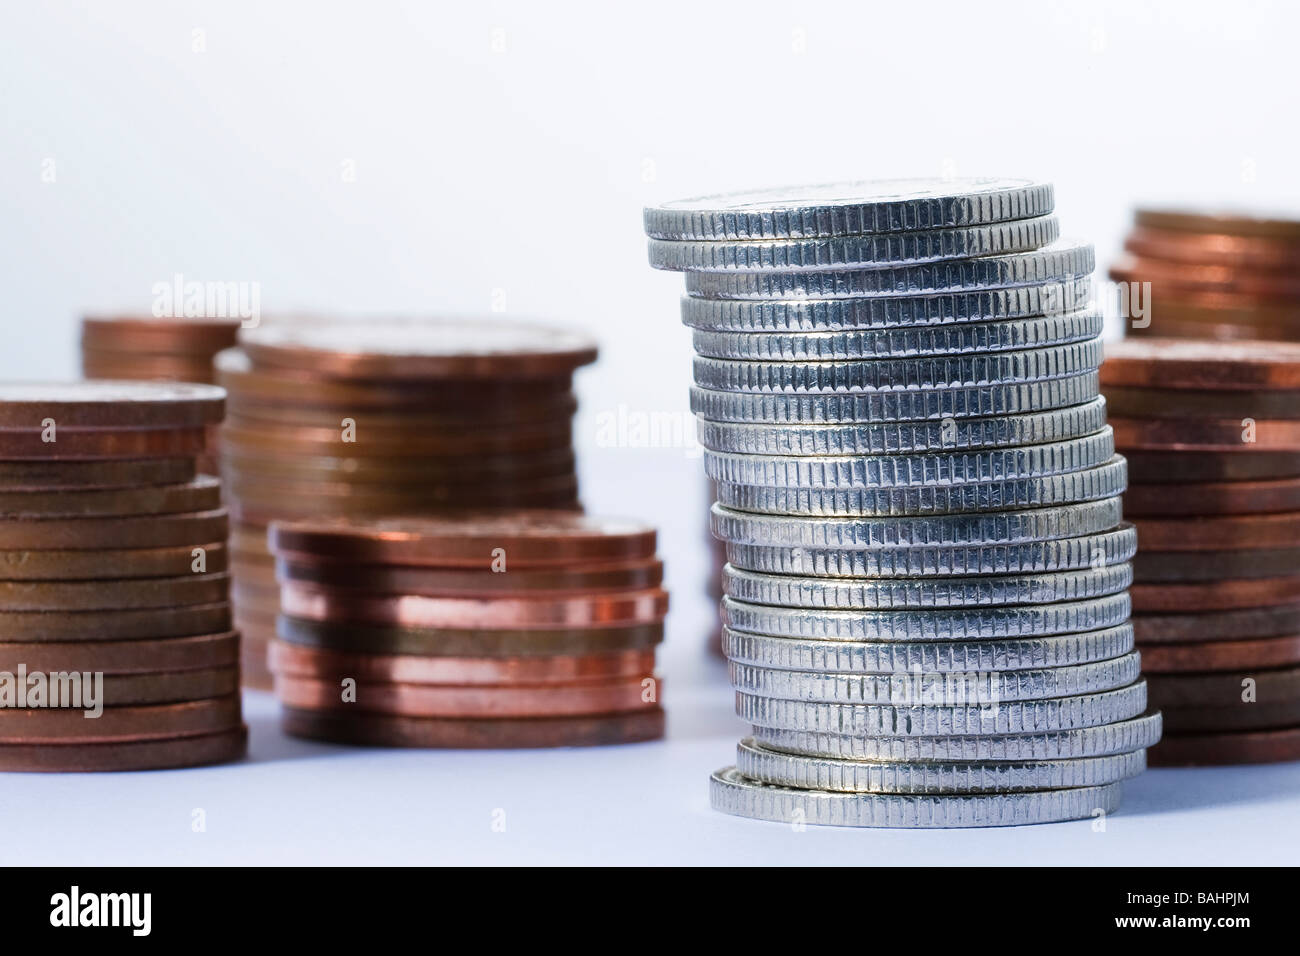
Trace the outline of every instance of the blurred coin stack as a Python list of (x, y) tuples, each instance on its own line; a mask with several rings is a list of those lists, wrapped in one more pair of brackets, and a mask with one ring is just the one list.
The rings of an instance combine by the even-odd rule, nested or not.
[(654, 529), (633, 522), (532, 510), (442, 518), (400, 518), (273, 523), (270, 534), (282, 588), (282, 615), (270, 659), (287, 733), (345, 743), (388, 746), (513, 748), (613, 744), (662, 737), (664, 718), (654, 666), (667, 606)]
[(240, 349), (224, 351), (216, 359), (219, 382), (229, 391), (227, 417), (220, 433), (222, 468), (235, 525), (232, 532), (235, 616), (245, 639), (245, 683), (270, 687), (265, 657), (280, 606), (273, 561), (266, 547), (266, 528), (272, 520), (433, 513), (463, 509), (538, 508), (576, 509), (579, 504), (570, 423), (577, 404), (571, 388), (573, 371), (595, 359), (595, 345), (582, 336), (538, 326), (486, 319), (461, 321), (369, 318), (354, 320), (279, 320), (240, 332)]
[(197, 475), (195, 457), (203, 450), (206, 426), (221, 419), (223, 392), (212, 386), (151, 383), (80, 382), (52, 384), (0, 384), (0, 770), (95, 771), (180, 767), (237, 759), (247, 744), (238, 691), (239, 636), (231, 630), (226, 551), (227, 521), (216, 478)]
[(1098, 385), (1102, 316), (1090, 307), (1092, 247), (1058, 239), (1050, 186), (1021, 181), (969, 180), (860, 183), (689, 200), (646, 210), (652, 266), (687, 272), (683, 314), (695, 345), (693, 402), (709, 475), (719, 483), (712, 526), (727, 548), (724, 636), (738, 712), (754, 730), (738, 747), (738, 763), (712, 776), (712, 805), (725, 812), (783, 822), (923, 827), (1018, 824), (1087, 817), (1117, 807), (1120, 781), (1141, 771), (1161, 723), (1149, 713), (1128, 617), (1134, 530), (1120, 521), (1126, 464), (1115, 454)]
[(1136, 318), (1142, 305), (1147, 311), (1138, 324), (1131, 324), (1132, 334), (1195, 338), (1297, 340), (1300, 336), (1300, 220), (1140, 208), (1125, 243), (1126, 254), (1110, 269), (1110, 278), (1131, 288), (1134, 283), (1150, 282), (1149, 302), (1130, 298), (1128, 311)]
[[(81, 343), (83, 375), (88, 379), (149, 380), (214, 383), (213, 357), (220, 351), (234, 345), (240, 324), (239, 319), (133, 316), (83, 318)], [(206, 451), (198, 460), (200, 473), (218, 475), (215, 457)]]
[(1151, 759), (1165, 765), (1239, 763), (1300, 759), (1300, 345), (1270, 342), (1201, 342), (1151, 337), (1108, 344), (1102, 371), (1118, 446), (1130, 462), (1132, 480), (1124, 504), (1137, 527), (1140, 545), (1132, 592), (1136, 640), (1142, 652), (1152, 706), (1162, 709), (1166, 734)]

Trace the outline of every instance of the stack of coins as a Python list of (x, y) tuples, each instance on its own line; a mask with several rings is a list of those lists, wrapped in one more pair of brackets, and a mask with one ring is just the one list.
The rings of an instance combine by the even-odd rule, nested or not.
[(220, 419), (224, 394), (213, 386), (148, 383), (0, 384), (0, 770), (90, 771), (179, 767), (237, 759), (246, 749), (238, 691), (239, 637), (232, 631), (226, 568), (227, 521), (216, 478), (197, 475), (195, 456), (203, 449), (206, 426)]
[(664, 719), (654, 664), (667, 606), (654, 530), (639, 523), (544, 511), (521, 511), (448, 518), (404, 518), (275, 523), (270, 532), (283, 592), (283, 614), (270, 657), (287, 733), (343, 743), (419, 747), (543, 747), (621, 743), (661, 737)]
[[(235, 344), (240, 321), (235, 319), (136, 316), (83, 318), (81, 342), (83, 375), (89, 379), (148, 380), (214, 383), (213, 356)], [(214, 456), (206, 452), (199, 457), (198, 467), (203, 474), (218, 474)]]
[(1151, 759), (1162, 764), (1237, 763), (1300, 759), (1300, 345), (1268, 342), (1199, 342), (1152, 337), (1109, 344), (1102, 370), (1118, 446), (1129, 459), (1133, 482), (1126, 496), (1126, 511), (1138, 528), (1140, 551), (1135, 562), (1134, 627), (1148, 677), (1152, 704), (1163, 709), (1166, 733)]
[(1159, 738), (1159, 714), (1149, 714), (1128, 618), (1134, 531), (1120, 521), (1126, 464), (1115, 454), (1098, 385), (1102, 316), (1089, 306), (1092, 248), (1058, 239), (1050, 186), (1031, 182), (975, 180), (859, 183), (688, 200), (646, 211), (651, 264), (687, 272), (683, 315), (696, 349), (692, 395), (709, 475), (719, 483), (712, 527), (726, 543), (724, 636), (738, 712), (754, 729), (738, 748), (738, 764), (712, 776), (712, 803), (725, 812), (783, 822), (924, 827), (1016, 824), (1086, 817), (1118, 806), (1120, 781), (1143, 770), (1146, 747)]
[(527, 507), (578, 508), (571, 420), (576, 407), (571, 380), (575, 369), (594, 360), (596, 347), (585, 337), (532, 325), (491, 320), (465, 321), (374, 318), (350, 321), (281, 320), (241, 331), (240, 349), (221, 352), (216, 361), (219, 381), (229, 392), (227, 417), (220, 434), (223, 475), (236, 524), (232, 532), (236, 621), (245, 638), (244, 681), (251, 686), (270, 687), (265, 657), (279, 607), (279, 592), (264, 535), (272, 519), (436, 513), (450, 509)]
[(1300, 336), (1300, 220), (1139, 208), (1135, 225), (1125, 241), (1126, 255), (1112, 266), (1109, 277), (1122, 283), (1150, 283), (1149, 301), (1127, 300), (1135, 318), (1143, 305), (1146, 321), (1132, 325), (1134, 334), (1192, 338), (1297, 340)]

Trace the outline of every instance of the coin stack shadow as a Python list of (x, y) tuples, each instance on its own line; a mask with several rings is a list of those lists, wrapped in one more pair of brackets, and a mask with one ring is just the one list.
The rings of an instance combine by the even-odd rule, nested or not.
[(219, 353), (216, 362), (218, 380), (228, 391), (227, 417), (219, 433), (222, 469), (234, 521), (231, 537), (236, 622), (244, 636), (244, 680), (249, 687), (271, 687), (265, 656), (280, 605), (265, 529), (273, 519), (439, 513), (451, 510), (531, 507), (578, 509), (571, 420), (576, 408), (571, 379), (576, 368), (595, 360), (595, 347), (585, 338), (540, 326), (486, 319), (470, 321), (373, 318), (354, 320), (278, 319), (240, 332), (240, 348)]
[(1050, 186), (1019, 181), (901, 182), (849, 184), (688, 200), (645, 211), (652, 266), (687, 272), (682, 311), (696, 350), (692, 394), (709, 476), (719, 483), (712, 528), (726, 543), (724, 634), (737, 711), (754, 729), (739, 745), (737, 765), (712, 775), (711, 803), (724, 812), (782, 822), (923, 827), (1019, 824), (1093, 816), (1118, 806), (1120, 781), (1144, 769), (1146, 747), (1159, 737), (1159, 714), (1149, 714), (1128, 618), (1134, 530), (1120, 521), (1126, 464), (1115, 452), (1098, 387), (1102, 318), (1091, 306), (1092, 247), (1058, 239)]
[[(235, 344), (240, 321), (235, 319), (135, 316), (92, 316), (83, 319), (81, 339), (82, 373), (87, 379), (180, 381), (211, 384), (215, 382), (213, 356)], [(209, 440), (209, 450), (199, 457), (198, 467), (201, 474), (219, 474), (213, 449), (216, 443)]]
[(282, 614), (269, 659), (287, 733), (337, 742), (379, 746), (516, 748), (612, 744), (655, 739), (663, 735), (664, 716), (654, 658), (668, 604), (653, 529), (639, 524), (553, 511), (508, 512), (453, 518), (402, 518), (272, 523), (270, 538), (282, 586)]
[(149, 383), (0, 384), (0, 770), (65, 771), (115, 771), (189, 766), (238, 759), (247, 746), (238, 690), (239, 635), (231, 630), (226, 543), (228, 526), (217, 478), (196, 475), (196, 456), (204, 449), (205, 427), (221, 417), (223, 393), (213, 386)]
[[(1174, 337), (1294, 341), (1300, 338), (1300, 220), (1255, 218), (1251, 216), (1140, 208), (1135, 215), (1135, 224), (1125, 241), (1126, 254), (1112, 265), (1109, 278), (1122, 284), (1132, 334)], [(1149, 296), (1134, 291), (1138, 283), (1150, 283)]]
[(1137, 527), (1139, 544), (1132, 592), (1136, 641), (1141, 649), (1152, 703), (1164, 712), (1165, 736), (1151, 754), (1153, 765), (1248, 763), (1300, 759), (1300, 345), (1274, 342), (1207, 342), (1146, 337), (1108, 344), (1101, 374), (1111, 406), (1117, 446), (1130, 460), (1132, 479), (1125, 507)]

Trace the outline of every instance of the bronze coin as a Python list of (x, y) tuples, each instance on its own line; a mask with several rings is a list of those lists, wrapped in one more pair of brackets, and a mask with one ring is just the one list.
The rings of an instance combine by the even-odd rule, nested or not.
[(245, 755), (247, 747), (247, 730), (242, 726), (234, 730), (154, 740), (84, 744), (7, 744), (0, 747), (0, 771), (51, 772), (116, 772), (140, 770), (160, 770), (228, 762), (240, 759)]
[(1171, 518), (1139, 518), (1134, 520), (1141, 549), (1173, 551), (1224, 550), (1292, 547), (1300, 538), (1300, 512), (1283, 512), (1274, 514), (1185, 517)]
[(1249, 668), (1275, 668), (1300, 664), (1300, 635), (1286, 635), (1281, 637), (1239, 640), (1209, 641), (1185, 644), (1155, 644), (1141, 647), (1143, 672), (1148, 674), (1216, 671)]
[(312, 620), (282, 614), (275, 627), (281, 640), (306, 647), (345, 652), (463, 658), (547, 656), (575, 656), (651, 649), (663, 641), (664, 622), (616, 627), (543, 629), (473, 629), (397, 627)]
[(463, 749), (511, 749), (614, 745), (661, 739), (664, 733), (664, 711), (660, 708), (649, 708), (634, 712), (586, 717), (555, 717), (512, 719), (472, 719), (404, 717), (365, 713), (327, 712), (285, 707), (282, 712), (282, 728), (288, 735), (333, 742), (365, 746)]
[(87, 379), (134, 381), (150, 381), (205, 384), (212, 384), (215, 380), (215, 374), (210, 362), (186, 357), (131, 355), (107, 352), (95, 352), (82, 348), (82, 373)]
[(1138, 226), (1129, 233), (1124, 244), (1125, 250), (1139, 257), (1193, 264), (1206, 264), (1248, 269), (1273, 270), (1300, 269), (1300, 235), (1291, 240), (1250, 236), (1238, 236), (1208, 231), (1173, 230)]
[(663, 581), (663, 562), (656, 559), (643, 559), (639, 561), (558, 568), (524, 569), (504, 572), (366, 565), (308, 557), (288, 556), (278, 562), (276, 572), (279, 579), (333, 587), (353, 587), (376, 593), (452, 596), (480, 595), (493, 596), (522, 592), (585, 592), (611, 590), (641, 590), (658, 587)]
[(1300, 700), (1284, 700), (1265, 703), (1239, 703), (1227, 706), (1204, 706), (1194, 705), (1174, 707), (1162, 705), (1152, 696), (1151, 707), (1162, 709), (1164, 730), (1170, 734), (1193, 733), (1211, 733), (1273, 729), (1300, 725)]
[(204, 512), (122, 517), (82, 517), (36, 518), (0, 522), (0, 549), (12, 550), (27, 549), (96, 549), (153, 548), (192, 545), (226, 538), (228, 527), (227, 511), (219, 509)]
[(652, 527), (632, 520), (553, 512), (518, 511), (443, 517), (400, 517), (366, 520), (339, 519), (328, 522), (277, 522), (270, 530), (271, 551), (339, 558), (365, 563), (481, 569), (492, 570), (494, 566), (521, 569), (570, 564), (576, 562), (610, 562), (654, 558), (657, 534)]
[(1300, 420), (1262, 419), (1128, 419), (1112, 417), (1107, 420), (1113, 430), (1116, 449), (1125, 454), (1131, 449), (1150, 450), (1222, 452), (1249, 454), (1265, 451), (1300, 451)]
[(231, 608), (229, 602), (171, 608), (158, 608), (100, 611), (0, 611), (0, 632), (6, 641), (21, 642), (79, 642), (101, 640), (107, 641), (183, 637), (225, 632), (231, 629)]
[(1148, 331), (1132, 330), (1131, 335), (1142, 337), (1158, 335), (1168, 339), (1179, 338), (1205, 340), (1210, 339), (1225, 341), (1295, 341), (1300, 338), (1300, 325), (1293, 323), (1285, 325), (1266, 325), (1227, 313), (1223, 314), (1221, 322), (1193, 321), (1176, 318), (1166, 306), (1166, 300), (1161, 297), (1159, 308), (1153, 306), (1151, 313), (1152, 317)]
[(1236, 514), (1300, 511), (1300, 477), (1271, 480), (1203, 483), (1130, 484), (1124, 495), (1124, 509), (1127, 517), (1174, 515)]
[[(1300, 666), (1231, 672), (1167, 675), (1153, 675), (1148, 678), (1148, 692), (1153, 705), (1163, 708), (1248, 708), (1290, 702), (1300, 708)], [(1242, 699), (1249, 689), (1256, 699), (1248, 702)]]
[(224, 633), (178, 638), (108, 641), (45, 643), (0, 643), (0, 671), (16, 672), (20, 662), (30, 671), (50, 672), (63, 670), (112, 673), (116, 674), (192, 670), (231, 666), (237, 663), (239, 654), (239, 634), (229, 630)]
[(1109, 415), (1123, 419), (1166, 418), (1221, 419), (1261, 418), (1266, 419), (1300, 419), (1300, 391), (1282, 391), (1262, 390), (1239, 392), (1141, 387), (1107, 386), (1105, 395)]
[[(234, 694), (238, 688), (238, 667), (232, 666), (167, 672), (103, 674), (100, 701), (105, 708), (190, 701)], [(37, 706), (37, 710), (48, 709)]]
[(0, 458), (12, 460), (79, 460), (193, 457), (205, 449), (206, 433), (202, 428), (113, 430), (105, 428), (75, 430), (56, 426), (53, 441), (45, 441), (47, 434), (39, 430), (0, 429)]
[(228, 557), (225, 544), (210, 543), (193, 547), (111, 550), (22, 550), (0, 551), (0, 580), (15, 581), (88, 581), (131, 578), (160, 578), (179, 577), (189, 574), (220, 573), (228, 570)]
[(1220, 234), (1232, 236), (1256, 237), (1287, 242), (1300, 241), (1300, 222), (1293, 219), (1257, 217), (1233, 212), (1217, 212), (1148, 208), (1139, 208), (1135, 215), (1135, 222), (1139, 227), (1183, 232)]
[(220, 421), (224, 411), (224, 390), (211, 386), (145, 382), (113, 382), (76, 381), (59, 383), (0, 383), (0, 430), (14, 429), (39, 433), (47, 427), (46, 419), (53, 419), (59, 430), (100, 429), (189, 429)]
[[(1296, 303), (1265, 299), (1253, 295), (1214, 293), (1181, 293), (1173, 295), (1166, 293), (1157, 298), (1147, 302), (1153, 326), (1157, 329), (1156, 316), (1161, 324), (1171, 323), (1204, 328), (1210, 326), (1235, 324), (1249, 328), (1257, 327), (1291, 329), (1300, 321), (1300, 310)], [(1293, 336), (1287, 335), (1279, 341), (1287, 341)], [(1198, 337), (1203, 339), (1207, 337), (1203, 331)], [(1133, 334), (1141, 330), (1130, 328)], [(1160, 334), (1149, 327), (1153, 334)]]
[(1110, 386), (1156, 387), (1170, 389), (1250, 391), (1260, 389), (1300, 389), (1300, 344), (1239, 342), (1231, 343), (1145, 337), (1105, 343), (1105, 359), (1100, 372), (1103, 390)]
[(1137, 614), (1132, 619), (1136, 642), (1142, 647), (1154, 643), (1174, 643), (1272, 637), (1300, 632), (1300, 603), (1220, 612), (1174, 614)]
[(1125, 254), (1111, 264), (1109, 276), (1119, 282), (1151, 282), (1152, 301), (1157, 301), (1167, 292), (1172, 295), (1205, 293), (1242, 294), (1283, 301), (1300, 298), (1300, 282), (1284, 271), (1247, 270), (1220, 264), (1173, 263)]
[(1300, 600), (1300, 576), (1245, 579), (1227, 579), (1203, 582), (1170, 582), (1155, 584), (1133, 584), (1130, 589), (1133, 611), (1137, 613), (1212, 610), (1227, 610), (1293, 603)]
[(143, 485), (176, 485), (192, 481), (197, 473), (193, 457), (89, 461), (54, 461), (46, 460), (0, 461), (0, 489), (11, 490), (65, 488), (87, 489), (98, 488), (132, 488)]
[(397, 431), (461, 431), (473, 427), (509, 428), (519, 425), (570, 420), (577, 410), (577, 400), (571, 391), (550, 394), (543, 393), (524, 401), (490, 401), (485, 404), (474, 403), (458, 408), (395, 407), (359, 408), (344, 406), (337, 408), (251, 400), (236, 392), (228, 396), (226, 418), (230, 422), (252, 428), (294, 425), (310, 428), (339, 429), (344, 418), (352, 418), (357, 424), (357, 429), (385, 434)]
[(366, 456), (348, 457), (295, 456), (291, 458), (281, 455), (250, 456), (226, 450), (223, 456), (225, 471), (234, 479), (250, 482), (273, 481), (338, 483), (364, 490), (368, 485), (431, 482), (449, 484), (483, 482), (526, 482), (542, 478), (573, 475), (576, 459), (570, 446), (559, 452), (551, 452), (463, 458), (440, 456), (387, 459)]
[(1212, 452), (1124, 450), (1131, 483), (1213, 482), (1287, 479), (1300, 475), (1300, 454), (1267, 451), (1243, 454), (1238, 451), (1216, 453)]
[(0, 611), (68, 611), (166, 608), (217, 603), (229, 599), (229, 575), (224, 572), (167, 578), (141, 578), (87, 581), (0, 581)]
[(1300, 574), (1300, 548), (1283, 548), (1224, 551), (1163, 552), (1159, 551), (1140, 551), (1133, 560), (1135, 583), (1150, 584), (1159, 582), (1212, 581), (1227, 578), (1268, 578)]
[(273, 428), (263, 425), (252, 428), (228, 421), (220, 430), (220, 448), (233, 454), (253, 455), (266, 454), (321, 457), (335, 456), (401, 460), (423, 457), (469, 458), (523, 453), (544, 454), (562, 453), (572, 445), (572, 428), (569, 419), (506, 429), (477, 429), (450, 436), (427, 432), (381, 432), (354, 427), (312, 428), (288, 425)]
[[(351, 517), (357, 520), (377, 519), (413, 509), (409, 502), (393, 502), (389, 500), (356, 498), (350, 505), (323, 499), (287, 504), (282, 500), (275, 506), (254, 501), (236, 499), (229, 502), (229, 510), (236, 519), (248, 523), (270, 523), (277, 520), (292, 521), (311, 520), (318, 515), (320, 520)], [(532, 490), (526, 487), (517, 487), (495, 497), (490, 491), (476, 494), (466, 500), (436, 498), (424, 502), (420, 512), (432, 516), (443, 514), (452, 517), (467, 511), (476, 512), (485, 509), (517, 510), (522, 509), (537, 511), (552, 509), (556, 512), (575, 512), (581, 510), (570, 481), (565, 483), (569, 490)]]
[(1300, 726), (1275, 730), (1216, 734), (1165, 734), (1161, 742), (1148, 752), (1148, 765), (1170, 767), (1265, 763), (1300, 760)]
[(210, 355), (225, 348), (234, 346), (241, 323), (237, 318), (124, 315), (120, 316), (88, 316), (82, 319), (82, 345), (134, 353), (195, 354)]
[(211, 511), (221, 506), (221, 485), (219, 479), (204, 475), (184, 484), (147, 486), (136, 488), (73, 490), (63, 489), (7, 491), (0, 489), (0, 517), (13, 518), (72, 516), (122, 516)]
[(126, 742), (173, 738), (230, 731), (241, 727), (240, 697), (236, 694), (179, 703), (110, 707), (105, 707), (98, 717), (87, 719), (81, 710), (58, 709), (0, 710), (0, 752), (7, 750), (10, 744), (29, 745), (43, 743), (59, 746), (117, 741)]
[(561, 496), (571, 500), (577, 493), (577, 477), (571, 474), (521, 482), (517, 481), (499, 482), (479, 481), (444, 485), (432, 480), (417, 484), (386, 484), (356, 485), (348, 483), (294, 482), (254, 479), (232, 475), (226, 483), (230, 496), (245, 508), (272, 510), (280, 502), (307, 502), (331, 513), (347, 514), (350, 506), (358, 513), (398, 513), (427, 510), (445, 502), (464, 502), (536, 498), (551, 499)]

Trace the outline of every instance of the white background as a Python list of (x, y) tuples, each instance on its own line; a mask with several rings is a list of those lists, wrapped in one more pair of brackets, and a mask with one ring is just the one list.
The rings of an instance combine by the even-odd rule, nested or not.
[[(681, 277), (648, 269), (640, 214), (644, 204), (722, 189), (881, 176), (1025, 175), (1054, 181), (1063, 231), (1095, 241), (1102, 267), (1115, 255), (1135, 202), (1261, 207), (1297, 208), (1297, 7), (1263, 3), (709, 3), (666, 0), (648, 4), (213, 2), (70, 3), (2, 1), (0, 31), (0, 379), (75, 376), (77, 321), (82, 312), (148, 308), (153, 284), (181, 272), (187, 279), (260, 282), (266, 312), (306, 308), (330, 312), (485, 313), (501, 289), (509, 312), (586, 327), (600, 338), (602, 361), (581, 376), (583, 498), (593, 511), (631, 512), (659, 524), (674, 602), (664, 663), (672, 731), (669, 743), (601, 752), (451, 755), (345, 751), (289, 741), (276, 733), (271, 702), (250, 694), (254, 763), (205, 771), (110, 778), (22, 777), (0, 789), (5, 862), (460, 860), (776, 861), (947, 862), (1294, 862), (1298, 768), (1150, 772), (1134, 784), (1108, 839), (1079, 824), (998, 835), (815, 834), (792, 842), (777, 829), (708, 813), (704, 782), (740, 735), (721, 671), (700, 650), (710, 626), (700, 464), (682, 449), (607, 448), (594, 431), (600, 411), (685, 413), (690, 347), (676, 316)], [(489, 812), (512, 807), (510, 836), (490, 844)], [(188, 816), (196, 805), (210, 809), (210, 833), (194, 838)]]

